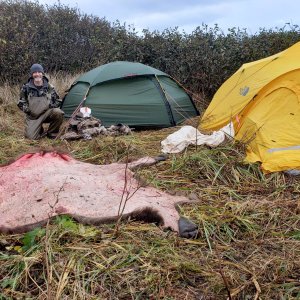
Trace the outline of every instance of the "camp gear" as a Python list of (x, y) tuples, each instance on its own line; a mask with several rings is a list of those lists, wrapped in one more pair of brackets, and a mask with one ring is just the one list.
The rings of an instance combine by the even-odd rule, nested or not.
[(73, 140), (82, 139), (89, 140), (96, 136), (102, 135), (109, 136), (114, 136), (130, 134), (132, 131), (127, 125), (121, 124), (112, 125), (107, 128), (102, 125), (100, 120), (91, 116), (89, 117), (82, 117), (82, 113), (78, 113), (74, 118), (70, 119), (68, 123), (69, 123), (65, 133), (59, 137), (63, 140)]
[(269, 172), (300, 168), (300, 71), (300, 41), (291, 47), (279, 53), (263, 59), (242, 65), (217, 91), (201, 120), (199, 128), (206, 131), (217, 130), (221, 128), (232, 121), (236, 132), (236, 139), (244, 142), (247, 146), (246, 162), (262, 162), (262, 167), (265, 172)]
[(167, 127), (177, 125), (185, 120), (198, 115), (198, 112), (192, 100), (182, 87), (167, 74), (152, 67), (137, 63), (123, 61), (119, 61), (100, 66), (80, 76), (73, 84), (69, 90), (63, 101), (62, 107), (67, 117), (71, 117), (73, 113), (80, 105), (89, 107), (92, 111), (93, 116), (101, 120), (104, 126), (109, 126), (118, 123), (122, 123), (134, 127), (148, 128), (151, 127)]

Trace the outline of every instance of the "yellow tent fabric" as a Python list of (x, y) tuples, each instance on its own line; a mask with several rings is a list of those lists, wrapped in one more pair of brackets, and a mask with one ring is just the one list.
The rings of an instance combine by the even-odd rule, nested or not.
[(202, 118), (199, 126), (199, 130), (218, 130), (232, 121), (236, 132), (236, 139), (246, 143), (247, 147), (246, 162), (262, 161), (262, 169), (266, 172), (280, 171), (290, 169), (300, 169), (300, 41), (286, 50), (272, 56), (253, 62), (245, 64), (225, 82), (216, 93)]

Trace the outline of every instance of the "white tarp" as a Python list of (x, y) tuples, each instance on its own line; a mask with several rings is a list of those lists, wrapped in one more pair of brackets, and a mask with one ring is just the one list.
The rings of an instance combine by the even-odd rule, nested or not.
[(224, 141), (226, 136), (234, 137), (234, 130), (233, 125), (234, 124), (230, 123), (218, 131), (214, 131), (211, 135), (205, 135), (203, 134), (195, 128), (191, 126), (184, 126), (180, 129), (167, 137), (166, 139), (161, 142), (162, 150), (163, 153), (178, 153), (182, 151), (189, 145), (207, 145), (211, 147), (216, 147)]

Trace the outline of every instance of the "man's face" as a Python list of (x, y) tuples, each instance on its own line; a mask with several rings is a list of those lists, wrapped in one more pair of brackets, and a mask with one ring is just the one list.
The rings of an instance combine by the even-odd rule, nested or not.
[(32, 75), (33, 79), (36, 81), (40, 81), (43, 77), (43, 73), (41, 72), (34, 72)]

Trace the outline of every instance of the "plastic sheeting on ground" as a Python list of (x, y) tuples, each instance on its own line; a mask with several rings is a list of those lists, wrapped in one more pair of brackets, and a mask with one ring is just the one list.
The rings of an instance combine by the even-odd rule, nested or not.
[(168, 137), (161, 142), (162, 150), (163, 153), (178, 153), (182, 151), (190, 145), (207, 145), (211, 147), (216, 147), (224, 141), (226, 136), (234, 137), (234, 130), (233, 125), (234, 124), (230, 123), (218, 131), (214, 131), (211, 135), (207, 135), (203, 134), (195, 128), (191, 126), (183, 126), (182, 128), (168, 136)]

